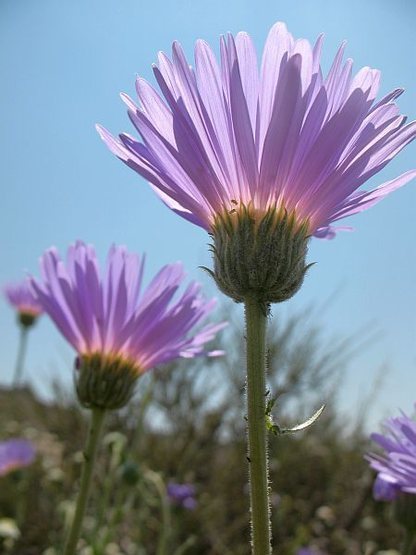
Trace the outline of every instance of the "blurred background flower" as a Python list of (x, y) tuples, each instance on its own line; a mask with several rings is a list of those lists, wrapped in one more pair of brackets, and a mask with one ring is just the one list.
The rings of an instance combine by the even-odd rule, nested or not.
[(19, 438), (14, 438), (0, 442), (0, 476), (4, 476), (9, 473), (30, 465), (34, 461), (36, 454), (35, 448), (31, 442), (27, 440)]
[(371, 454), (366, 457), (372, 468), (378, 472), (373, 489), (374, 497), (379, 500), (393, 501), (394, 515), (397, 521), (405, 529), (405, 535), (401, 549), (402, 555), (413, 555), (416, 539), (416, 421), (402, 412), (401, 416), (386, 420), (383, 424), (384, 434), (375, 433), (370, 436), (383, 450), (382, 454)]
[(197, 502), (195, 496), (195, 486), (192, 484), (188, 484), (186, 483), (182, 484), (173, 482), (169, 482), (167, 486), (167, 493), (170, 500), (175, 504), (189, 510), (193, 510), (197, 507)]
[(303, 547), (297, 551), (296, 555), (325, 555), (324, 553), (319, 550), (314, 548), (315, 547)]
[(370, 438), (377, 443), (382, 450), (381, 454), (371, 454), (366, 457), (370, 465), (377, 473), (373, 491), (375, 499), (390, 501), (394, 500), (400, 492), (416, 495), (416, 421), (403, 413), (400, 417), (389, 418), (383, 423), (384, 433), (373, 433)]
[(28, 279), (20, 282), (5, 285), (3, 289), (5, 296), (11, 305), (15, 310), (17, 314), (17, 319), (20, 329), (20, 335), (14, 372), (13, 385), (18, 387), (22, 379), (27, 346), (27, 339), (28, 329), (34, 325), (40, 315), (42, 314), (43, 310), (39, 302), (37, 301), (31, 288)]
[(38, 316), (43, 312), (43, 310), (40, 304), (36, 299), (30, 287), (28, 278), (26, 280), (19, 282), (6, 284), (3, 288), (4, 294), (10, 304), (17, 312), (22, 324), (27, 320), (31, 319), (32, 324)]

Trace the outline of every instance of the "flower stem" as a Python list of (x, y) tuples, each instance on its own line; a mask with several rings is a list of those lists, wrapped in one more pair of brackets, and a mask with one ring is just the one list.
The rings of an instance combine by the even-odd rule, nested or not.
[(17, 355), (14, 375), (13, 382), (13, 386), (16, 387), (20, 384), (23, 372), (23, 369), (26, 351), (27, 346), (28, 328), (27, 326), (21, 325), (20, 328), (20, 335)]
[(94, 555), (103, 555), (112, 536), (115, 535), (116, 526), (121, 522), (123, 516), (130, 514), (133, 510), (136, 494), (134, 489), (128, 495), (124, 487), (118, 487), (117, 490), (114, 505), (109, 523), (105, 529), (102, 540), (96, 548), (95, 547)]
[(247, 408), (248, 430), (248, 453), (250, 488), (252, 555), (269, 555), (271, 551), (271, 541), (270, 508), (268, 490), (268, 472), (267, 435), (265, 422), (266, 400), (266, 361), (265, 357), (266, 329), (267, 317), (262, 306), (254, 298), (245, 298), (245, 307), (247, 352)]
[(166, 555), (169, 537), (169, 533), (171, 526), (171, 517), (169, 504), (166, 493), (166, 487), (158, 473), (148, 470), (146, 476), (154, 485), (158, 493), (161, 504), (161, 521), (162, 523), (157, 550), (157, 555)]
[(84, 454), (84, 462), (82, 470), (81, 479), (74, 517), (68, 534), (64, 550), (62, 555), (74, 555), (76, 550), (86, 506), (88, 500), (95, 458), (97, 450), (98, 442), (105, 416), (105, 410), (94, 408), (92, 411), (89, 431)]
[(414, 542), (416, 535), (414, 531), (407, 530), (406, 533), (401, 553), (403, 554), (401, 555), (411, 555), (413, 554), (413, 550)]

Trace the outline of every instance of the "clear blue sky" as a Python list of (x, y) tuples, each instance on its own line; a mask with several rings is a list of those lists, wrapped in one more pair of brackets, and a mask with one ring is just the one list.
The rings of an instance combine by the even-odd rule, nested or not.
[[(283, 20), (295, 36), (314, 40), (319, 33), (325, 32), (324, 65), (328, 66), (341, 40), (348, 39), (347, 55), (353, 58), (357, 70), (365, 64), (382, 70), (382, 94), (400, 85), (407, 91), (399, 101), (402, 112), (416, 119), (416, 47), (414, 36), (416, 5), (412, 0), (287, 1), (157, 0), (146, 2), (127, 0), (2, 0), (0, 7), (0, 93), (1, 195), (0, 214), (1, 282), (21, 278), (25, 270), (36, 273), (38, 257), (52, 243), (62, 250), (78, 237), (95, 244), (101, 256), (112, 242), (124, 243), (132, 250), (148, 252), (148, 276), (164, 263), (182, 259), (191, 277), (205, 281), (208, 293), (215, 291), (197, 266), (209, 264), (206, 233), (172, 214), (157, 198), (146, 183), (109, 153), (95, 133), (94, 124), (99, 121), (114, 132), (132, 130), (118, 92), (133, 94), (136, 73), (152, 80), (151, 69), (158, 50), (169, 51), (173, 40), (178, 39), (190, 55), (195, 41), (199, 36), (216, 45), (220, 34), (245, 30), (252, 35), (259, 51), (273, 22)], [(416, 400), (416, 277), (415, 232), (416, 182), (413, 182), (368, 212), (348, 220), (357, 231), (340, 235), (332, 242), (313, 241), (309, 259), (317, 261), (296, 298), (273, 312), (287, 312), (311, 303), (322, 304), (331, 294), (334, 298), (319, 322), (329, 335), (347, 335), (364, 330), (378, 335), (376, 341), (353, 360), (341, 394), (342, 407), (353, 409), (358, 399), (370, 390), (380, 366), (388, 364), (384, 390), (377, 402), (374, 418), (401, 407), (409, 412)], [(45, 317), (31, 336), (28, 374), (41, 388), (56, 372), (64, 375), (71, 352)], [(11, 310), (0, 300), (0, 384), (10, 382), (18, 337)], [(376, 185), (416, 166), (416, 145), (412, 145), (371, 182)]]

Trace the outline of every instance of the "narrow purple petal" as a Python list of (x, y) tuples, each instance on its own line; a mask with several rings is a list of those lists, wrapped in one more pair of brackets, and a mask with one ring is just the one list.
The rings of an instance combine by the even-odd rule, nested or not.
[[(254, 139), (254, 134), (250, 118), (250, 114), (243, 88), (235, 44), (233, 38), (229, 36), (228, 47), (228, 60), (230, 75), (230, 91), (231, 111), (234, 130), (238, 149), (242, 166), (244, 169), (245, 178), (252, 198), (257, 185), (258, 179), (257, 154)], [(249, 199), (243, 199), (243, 202), (249, 202)]]
[(201, 40), (196, 42), (195, 51), (196, 73), (197, 84), (200, 96), (211, 122), (214, 131), (217, 138), (216, 151), (221, 164), (223, 168), (224, 175), (227, 175), (227, 183), (229, 188), (236, 187), (239, 180), (239, 162), (237, 158), (235, 141), (227, 110), (227, 107), (223, 95), (220, 70), (214, 55), (208, 44)]
[(336, 213), (331, 218), (332, 222), (340, 219), (363, 211), (375, 205), (392, 192), (406, 184), (416, 177), (416, 170), (411, 170), (394, 179), (379, 186), (372, 191), (366, 192), (362, 192), (358, 195), (346, 200), (344, 206)]
[(284, 57), (289, 54), (293, 46), (293, 36), (288, 32), (285, 23), (278, 22), (273, 26), (268, 35), (264, 49), (261, 66), (259, 103), (260, 105), (260, 130), (259, 143), (261, 156), (262, 145), (272, 116), (277, 84), (279, 80), (279, 76), (281, 69), (281, 63)]
[(244, 96), (246, 100), (247, 108), (251, 124), (252, 135), (255, 135), (257, 123), (258, 100), (259, 90), (259, 77), (257, 63), (257, 57), (254, 45), (250, 37), (247, 33), (239, 32), (235, 39), (235, 45), (242, 88)]
[[(264, 142), (260, 172), (260, 203), (267, 203), (271, 189), (270, 184), (276, 183), (274, 194), (278, 200), (283, 187), (283, 182), (277, 180), (281, 165), (286, 165), (286, 170), (288, 162), (285, 158), (285, 151), (286, 147), (290, 148), (293, 137), (299, 133), (302, 117), (300, 69), (301, 60), (298, 54), (287, 60), (283, 59), (279, 77), (279, 81), (274, 101), (273, 112)], [(289, 143), (286, 141), (289, 136)], [(291, 131), (293, 125), (293, 133)]]

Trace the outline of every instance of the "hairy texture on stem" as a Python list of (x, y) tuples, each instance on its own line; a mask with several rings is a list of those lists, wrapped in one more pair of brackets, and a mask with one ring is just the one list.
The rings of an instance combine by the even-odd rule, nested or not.
[(248, 455), (250, 487), (251, 534), (253, 555), (267, 555), (271, 553), (271, 536), (269, 490), (269, 479), (267, 445), (267, 435), (265, 423), (266, 371), (266, 365), (265, 350), (267, 317), (264, 313), (262, 306), (254, 299), (248, 297), (245, 301), (246, 333), (247, 347), (247, 417), (248, 439)]
[(84, 461), (81, 478), (80, 487), (77, 499), (75, 512), (66, 541), (63, 555), (73, 555), (77, 553), (76, 549), (81, 530), (84, 515), (90, 491), (95, 459), (98, 445), (105, 416), (105, 411), (98, 409), (92, 410), (90, 426), (84, 454)]

